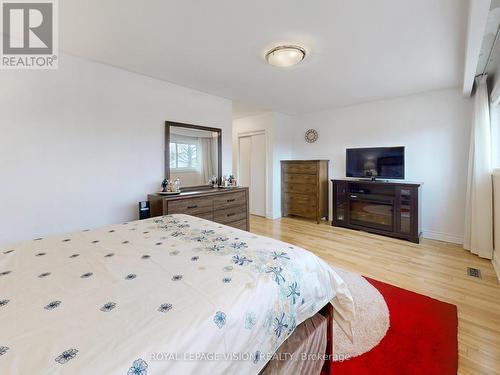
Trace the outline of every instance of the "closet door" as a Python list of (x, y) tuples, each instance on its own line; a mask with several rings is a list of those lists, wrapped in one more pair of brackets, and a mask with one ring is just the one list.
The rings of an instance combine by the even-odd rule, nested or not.
[(261, 216), (266, 216), (266, 135), (258, 135), (239, 137), (239, 185), (249, 188), (249, 204), (250, 214)]
[(239, 140), (239, 184), (244, 187), (250, 187), (251, 183), (251, 148), (252, 142), (251, 137), (240, 137)]
[(254, 215), (266, 216), (266, 136), (262, 134), (260, 135), (252, 135), (251, 156), (251, 172), (250, 195), (250, 213)]

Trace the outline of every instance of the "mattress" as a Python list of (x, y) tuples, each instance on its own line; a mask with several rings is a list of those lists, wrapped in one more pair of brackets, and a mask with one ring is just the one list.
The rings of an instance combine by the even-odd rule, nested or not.
[(339, 318), (348, 323), (354, 314), (352, 298), (343, 280), (323, 261), (308, 251), (289, 244), (187, 215), (171, 215), (162, 217), (110, 226), (93, 230), (23, 242), (0, 250), (0, 367), (5, 374), (186, 374), (259, 373), (283, 342), (298, 325), (315, 314), (327, 303), (332, 303)]

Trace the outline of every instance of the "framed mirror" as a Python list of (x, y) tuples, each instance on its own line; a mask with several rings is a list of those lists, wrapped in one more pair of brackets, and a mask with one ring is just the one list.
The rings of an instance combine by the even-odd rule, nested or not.
[(222, 129), (189, 124), (165, 121), (165, 178), (172, 180), (179, 178), (181, 189), (192, 187), (205, 187), (209, 186), (209, 180), (215, 176), (217, 178), (217, 182), (221, 182), (222, 172)]

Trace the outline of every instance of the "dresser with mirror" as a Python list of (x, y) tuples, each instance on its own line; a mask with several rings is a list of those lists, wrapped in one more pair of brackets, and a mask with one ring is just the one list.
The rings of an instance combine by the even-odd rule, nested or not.
[(249, 193), (247, 187), (225, 187), (213, 186), (208, 182), (213, 179), (220, 183), (222, 179), (222, 130), (217, 128), (166, 121), (165, 126), (165, 178), (169, 180), (179, 179), (181, 188), (179, 193), (163, 194), (159, 192), (148, 195), (151, 217), (179, 213), (195, 216), (244, 230), (249, 230)]

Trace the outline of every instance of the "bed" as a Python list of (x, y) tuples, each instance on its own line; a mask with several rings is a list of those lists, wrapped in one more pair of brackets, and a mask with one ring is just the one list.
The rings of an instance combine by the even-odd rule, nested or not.
[(347, 330), (354, 314), (352, 298), (343, 280), (323, 261), (309, 252), (289, 244), (191, 216), (178, 214), (121, 224), (67, 235), (36, 239), (0, 250), (0, 366), (2, 373), (17, 374), (186, 374), (259, 373), (295, 327), (331, 303), (337, 320)]

